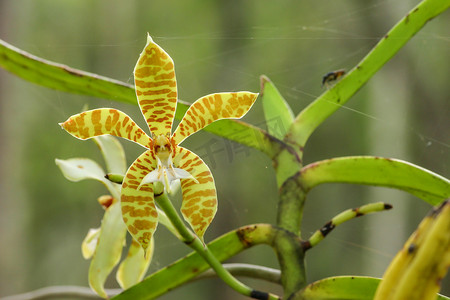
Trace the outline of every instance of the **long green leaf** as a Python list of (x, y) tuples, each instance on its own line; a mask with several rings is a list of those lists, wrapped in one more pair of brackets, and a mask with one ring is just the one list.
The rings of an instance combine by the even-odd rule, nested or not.
[(268, 132), (273, 136), (281, 140), (283, 139), (288, 129), (291, 125), (294, 119), (294, 115), (290, 107), (274, 85), (266, 76), (261, 76), (261, 91), (260, 95), (263, 107)]
[(300, 179), (305, 190), (309, 190), (318, 185), (324, 183), (350, 183), (390, 187), (406, 191), (415, 195), (433, 205), (437, 204), (450, 196), (450, 181), (443, 177), (430, 171), (410, 163), (404, 161), (393, 159), (369, 156), (354, 156), (329, 159), (310, 164), (302, 168), (300, 172)]
[[(152, 274), (140, 283), (124, 291), (112, 299), (116, 300), (129, 299), (140, 300), (153, 299), (191, 280), (210, 267), (203, 258), (195, 252)], [(233, 256), (250, 247), (260, 244), (271, 244), (276, 230), (271, 225), (265, 224), (256, 224), (243, 227), (228, 233), (211, 242), (208, 246), (219, 261), (223, 261)]]
[[(336, 277), (330, 277), (314, 282), (295, 294), (291, 299), (294, 300), (372, 300), (376, 290), (381, 280), (382, 279), (360, 276), (338, 276)], [(448, 300), (450, 298), (439, 295), (435, 300)]]
[[(137, 105), (136, 94), (133, 86), (116, 80), (72, 68), (65, 65), (52, 62), (35, 56), (0, 40), (0, 66), (12, 73), (30, 82), (50, 88), (66, 92), (91, 96)], [(253, 126), (241, 121), (233, 120), (221, 120), (207, 126), (204, 130), (228, 139), (259, 150), (272, 158), (279, 150), (282, 143), (260, 128)], [(180, 121), (189, 107), (189, 103), (178, 100), (177, 108), (175, 117)]]
[(447, 9), (450, 5), (450, 0), (424, 0), (419, 5), (414, 8), (391, 29), (379, 42), (368, 55), (339, 82), (332, 88), (328, 90), (303, 110), (296, 118), (288, 134), (288, 138), (289, 142), (295, 145), (297, 149), (301, 149), (305, 144), (312, 132), (332, 114), (348, 101), (352, 95), (356, 93), (376, 72), (400, 50), (426, 23)]

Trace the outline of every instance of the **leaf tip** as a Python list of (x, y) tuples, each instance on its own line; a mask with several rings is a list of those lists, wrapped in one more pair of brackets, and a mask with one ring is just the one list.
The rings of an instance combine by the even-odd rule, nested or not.
[(265, 86), (266, 83), (270, 83), (271, 82), (269, 78), (265, 75), (261, 75), (260, 78), (260, 93), (262, 97)]

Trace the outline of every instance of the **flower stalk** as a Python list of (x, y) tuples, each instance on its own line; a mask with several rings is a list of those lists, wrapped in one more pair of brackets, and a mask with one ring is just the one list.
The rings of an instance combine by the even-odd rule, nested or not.
[(183, 242), (198, 253), (211, 267), (222, 280), (229, 286), (239, 293), (255, 299), (273, 300), (282, 299), (279, 297), (269, 293), (257, 291), (247, 286), (234, 277), (220, 262), (203, 242), (185, 226), (181, 218), (172, 204), (166, 193), (163, 193), (155, 198), (156, 202), (160, 208), (164, 211), (175, 228), (180, 235)]

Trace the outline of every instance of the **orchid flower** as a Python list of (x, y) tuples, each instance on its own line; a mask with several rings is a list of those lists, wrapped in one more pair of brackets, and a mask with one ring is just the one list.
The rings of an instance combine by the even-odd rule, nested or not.
[[(127, 254), (121, 262), (122, 251), (126, 241), (126, 227), (122, 220), (119, 200), (120, 196), (120, 185), (113, 183), (105, 178), (106, 173), (100, 165), (88, 158), (73, 158), (65, 160), (58, 159), (54, 160), (67, 180), (76, 182), (88, 179), (94, 179), (104, 184), (111, 195), (103, 195), (97, 199), (105, 210), (100, 227), (96, 228), (91, 228), (82, 243), (81, 249), (84, 259), (91, 259), (88, 276), (89, 284), (94, 291), (103, 298), (108, 298), (104, 288), (106, 280), (117, 264), (121, 261), (119, 268), (117, 269), (116, 278), (120, 286), (125, 289), (141, 281), (150, 264), (154, 247), (153, 243), (147, 248), (146, 256), (137, 241), (132, 240)], [(126, 169), (125, 153), (119, 141), (111, 136), (100, 136), (93, 139), (102, 152), (109, 173), (124, 174)], [(160, 222), (167, 226), (170, 224), (163, 212), (159, 212)]]
[(147, 149), (132, 164), (127, 171), (123, 180), (120, 199), (123, 220), (134, 239), (145, 249), (149, 246), (153, 234), (157, 226), (158, 217), (154, 197), (165, 191), (169, 192), (171, 183), (176, 180), (180, 180), (183, 200), (181, 207), (182, 215), (192, 228), (198, 237), (202, 239), (217, 210), (217, 196), (213, 177), (208, 167), (198, 155), (178, 145), (186, 138), (215, 121), (228, 118), (240, 118), (247, 113), (257, 98), (257, 94), (248, 92), (215, 93), (203, 97), (194, 102), (189, 108), (176, 129), (171, 133), (177, 102), (177, 86), (173, 61), (169, 55), (148, 36), (146, 45), (139, 58), (134, 70), (134, 79), (137, 98), (140, 109), (148, 125), (151, 135), (147, 135), (131, 118), (124, 113), (115, 109), (107, 108), (96, 109), (77, 114), (60, 124), (65, 130), (75, 137), (83, 140), (102, 135), (108, 134), (124, 138), (139, 144)]

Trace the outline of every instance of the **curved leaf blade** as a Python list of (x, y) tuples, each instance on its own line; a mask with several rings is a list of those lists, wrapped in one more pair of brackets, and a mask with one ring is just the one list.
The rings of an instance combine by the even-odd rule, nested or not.
[(300, 179), (305, 190), (309, 190), (318, 185), (324, 183), (348, 183), (370, 185), (390, 187), (406, 191), (420, 198), (433, 205), (437, 204), (450, 196), (450, 181), (443, 177), (430, 171), (410, 163), (404, 161), (393, 159), (369, 156), (354, 156), (329, 159), (310, 164), (302, 168), (300, 172)]
[[(270, 134), (282, 141), (289, 128), (292, 124), (294, 119), (294, 115), (289, 105), (285, 100), (271, 81), (265, 76), (261, 76), (261, 91), (260, 95), (262, 99), (262, 103), (266, 122), (268, 125), (267, 129)], [(275, 123), (277, 126), (269, 126), (269, 123)]]
[[(292, 300), (372, 300), (376, 290), (381, 280), (377, 278), (361, 276), (338, 276), (336, 277), (331, 277), (320, 280), (310, 284), (302, 290), (298, 292), (293, 296)], [(448, 300), (450, 298), (440, 295), (435, 300)]]

